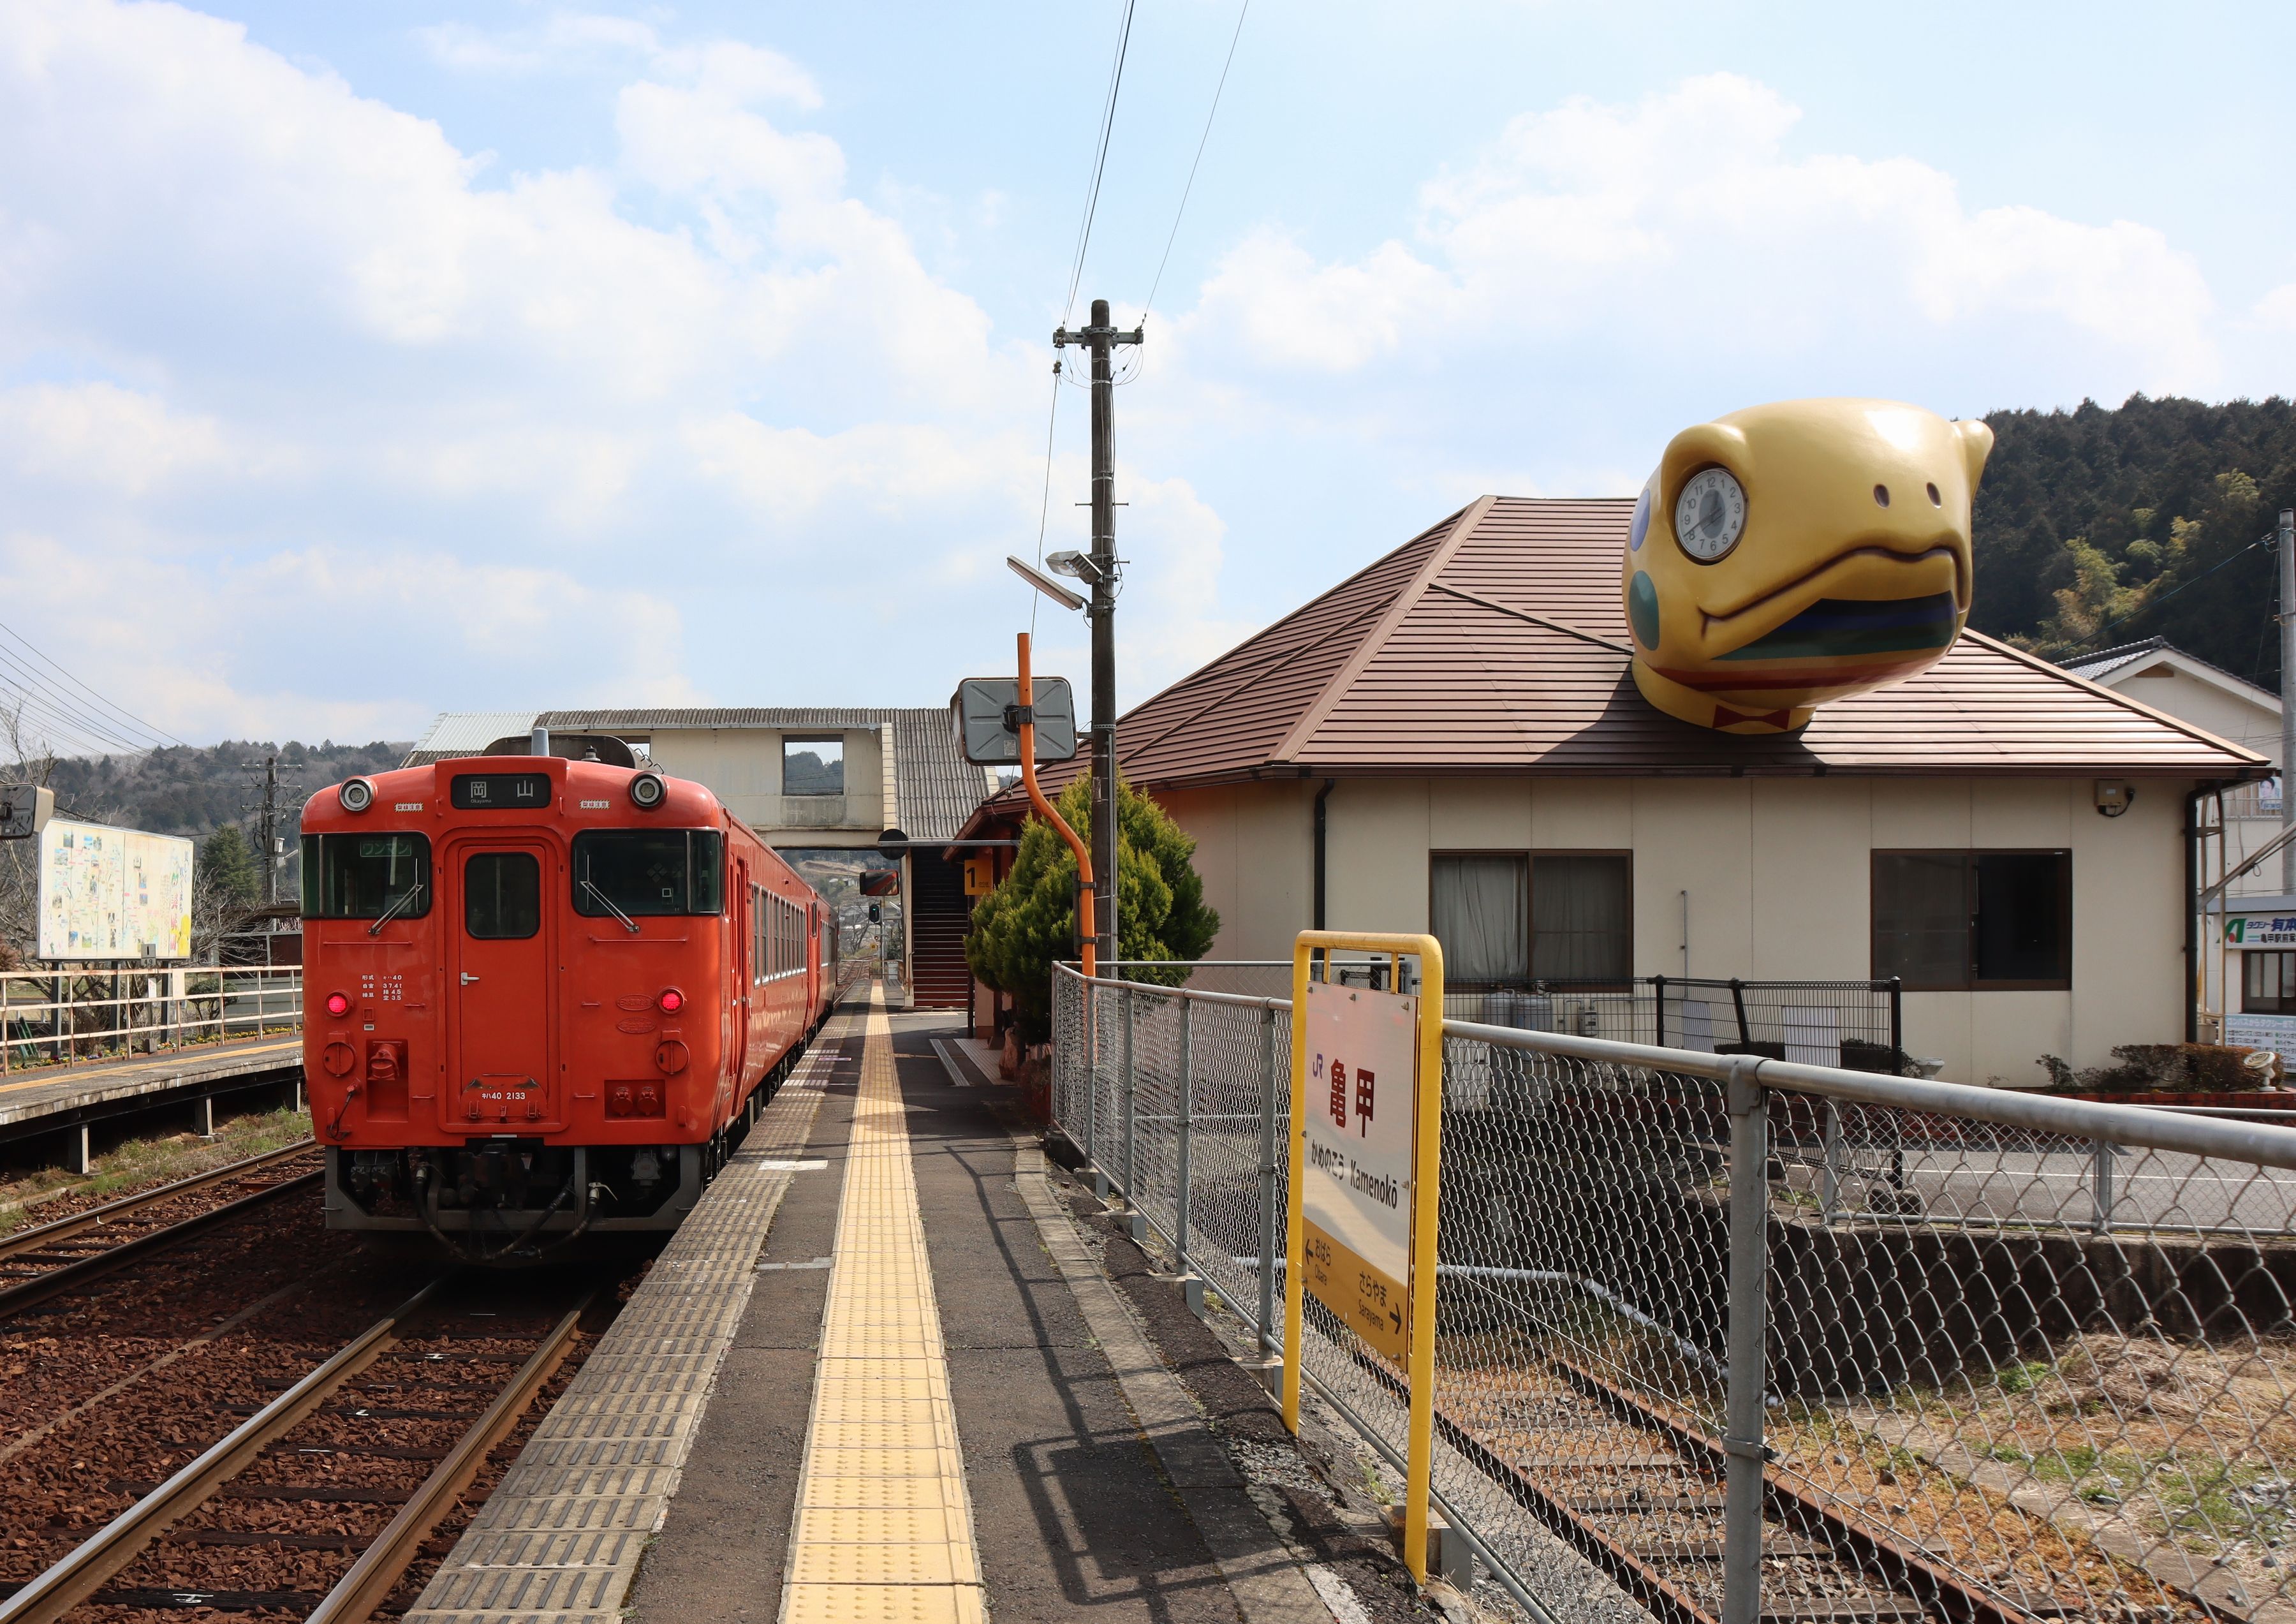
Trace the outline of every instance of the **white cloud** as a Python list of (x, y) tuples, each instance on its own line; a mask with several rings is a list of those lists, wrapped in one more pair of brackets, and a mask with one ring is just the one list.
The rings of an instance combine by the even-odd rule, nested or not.
[[(0, 162), (0, 504), (19, 529), (0, 554), (0, 596), (27, 618), (53, 610), (47, 642), (111, 673), (121, 700), (185, 734), (409, 728), (439, 708), (562, 694), (659, 702), (703, 694), (692, 668), (739, 669), (749, 701), (827, 698), (797, 640), (776, 641), (765, 665), (700, 657), (681, 631), (687, 609), (723, 614), (726, 569), (835, 548), (865, 512), (896, 555), (914, 537), (928, 559), (956, 544), (950, 524), (1007, 533), (1034, 512), (1029, 450), (1001, 407), (1026, 374), (972, 300), (934, 278), (898, 223), (849, 195), (838, 144), (784, 120), (821, 103), (810, 77), (783, 55), (739, 42), (669, 43), (646, 25), (563, 13), (514, 37), (445, 27), (423, 37), (438, 60), (473, 71), (531, 72), (581, 64), (621, 75), (616, 164), (496, 176), (440, 128), (250, 43), (246, 29), (171, 5), (22, 0), (0, 34), (0, 152), (42, 154), (39, 164)], [(119, 582), (165, 615), (129, 634), (65, 606), (119, 603)], [(657, 594), (605, 586), (672, 545)], [(62, 358), (69, 372), (106, 382), (4, 382)], [(602, 627), (644, 660), (598, 654)]]
[(2152, 228), (2127, 221), (2087, 226), (2025, 206), (1970, 210), (1951, 177), (1915, 160), (1794, 154), (1788, 143), (1800, 113), (1772, 89), (1723, 73), (1688, 81), (1627, 107), (1578, 99), (1514, 119), (1475, 162), (1424, 185), (1416, 231), (1352, 258), (1320, 260), (1275, 230), (1259, 232), (1235, 248), (1207, 285), (1196, 322), (1232, 336), (1257, 361), (1341, 373), (1433, 345), (1450, 354), (1608, 336), (1623, 351), (1656, 342), (1694, 342), (1709, 356), (1787, 357), (1846, 344), (1904, 352), (1990, 328), (2022, 324), (2111, 360), (2148, 390), (2202, 390), (2220, 375), (2210, 291), (2197, 265)]
[(415, 29), (414, 37), (439, 64), (463, 72), (521, 75), (617, 69), (636, 61), (652, 71), (685, 79), (741, 100), (773, 99), (809, 111), (821, 106), (820, 92), (808, 73), (783, 54), (739, 41), (718, 40), (690, 47), (667, 45), (652, 27), (634, 19), (589, 13), (557, 12), (539, 24), (515, 30), (488, 30), (456, 21)]
[(251, 460), (228, 447), (220, 425), (212, 416), (173, 414), (160, 398), (103, 381), (79, 385), (37, 384), (0, 391), (0, 455), (10, 459), (20, 476), (102, 488), (132, 496), (142, 495), (155, 484), (188, 472), (250, 465)]

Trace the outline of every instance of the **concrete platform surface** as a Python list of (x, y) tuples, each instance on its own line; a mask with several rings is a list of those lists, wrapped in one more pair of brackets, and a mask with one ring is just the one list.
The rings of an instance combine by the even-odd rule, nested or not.
[(154, 1097), (177, 1093), (192, 1095), (217, 1092), (237, 1083), (275, 1080), (283, 1073), (300, 1070), (302, 1048), (301, 1038), (272, 1036), (221, 1045), (186, 1047), (155, 1055), (11, 1071), (0, 1078), (0, 1136), (19, 1137), (23, 1133), (158, 1103)]
[[(1134, 1346), (1119, 1370), (1092, 1321), (1112, 1311), (1104, 1277), (1067, 1275), (1047, 1240), (1060, 1240), (1072, 1271), (1083, 1256), (1044, 1195), (1041, 1161), (998, 1115), (1012, 1093), (952, 1072), (934, 1046), (963, 1017), (900, 1013), (871, 995), (859, 1009), (850, 1000), (652, 1271), (409, 1615), (410, 1624), (605, 1624), (880, 1619), (1027, 1621), (1090, 1615), (1117, 1624), (1332, 1624), (1279, 1535), (1257, 1517), (1221, 1517), (1209, 1536), (1190, 1513), (1203, 1498), (1167, 1470), (1175, 1426), (1203, 1432), (1201, 1415), (1142, 1416), (1133, 1366), (1155, 1360)], [(1270, 1610), (1269, 1575), (1286, 1579), (1307, 1606)], [(1100, 1290), (1088, 1315), (1078, 1292)]]

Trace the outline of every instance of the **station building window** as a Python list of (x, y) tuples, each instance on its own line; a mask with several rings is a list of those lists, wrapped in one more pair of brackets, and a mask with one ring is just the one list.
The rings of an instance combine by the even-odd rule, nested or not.
[(2253, 1013), (2296, 1014), (2296, 951), (2251, 951), (2243, 954), (2243, 1013)]
[(785, 737), (783, 742), (783, 754), (782, 791), (786, 796), (841, 796), (845, 791), (842, 737), (801, 739)]
[(2062, 850), (2013, 851), (1876, 851), (1872, 857), (1872, 973), (1876, 979), (1900, 978), (1907, 990), (2062, 989), (2070, 987), (2071, 966), (2071, 854)]
[(1631, 978), (1631, 862), (1625, 853), (1462, 852), (1433, 854), (1431, 859), (1431, 916), (1433, 932), (1444, 947), (1446, 983), (1469, 989), (1524, 985), (1530, 982), (1625, 985)]

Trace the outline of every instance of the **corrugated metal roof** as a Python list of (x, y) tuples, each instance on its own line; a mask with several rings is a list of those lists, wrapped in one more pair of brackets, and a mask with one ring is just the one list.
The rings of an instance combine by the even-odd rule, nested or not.
[[(1994, 640), (1968, 633), (1939, 665), (1898, 685), (1822, 707), (1800, 734), (1744, 737), (1694, 727), (1657, 712), (1633, 685), (1619, 572), (1633, 501), (1482, 498), (1126, 715), (1118, 742), (1128, 776), (1151, 788), (1275, 775), (1520, 773), (1625, 775), (1726, 773), (2251, 775), (2263, 765), (2252, 753)], [(1054, 787), (1082, 770), (1081, 759), (1044, 772)]]
[(444, 759), (478, 754), (498, 738), (529, 734), (537, 718), (537, 711), (527, 710), (515, 712), (496, 711), (439, 714), (423, 735), (416, 741), (401, 765), (406, 767), (427, 765)]

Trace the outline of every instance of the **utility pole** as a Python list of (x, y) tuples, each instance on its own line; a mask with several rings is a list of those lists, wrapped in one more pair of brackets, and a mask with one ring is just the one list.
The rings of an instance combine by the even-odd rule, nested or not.
[[(2278, 764), (2283, 833), (2296, 827), (2296, 794), (2292, 794), (2292, 768), (2296, 768), (2296, 510), (2282, 509), (2279, 514), (2276, 541), (2281, 663), (2280, 691), (2282, 703), (2281, 743)], [(2284, 846), (2280, 855), (2281, 890), (2284, 895), (2296, 894), (2296, 841)]]
[(1111, 352), (1118, 345), (1140, 345), (1143, 331), (1119, 332), (1111, 324), (1108, 301), (1095, 299), (1091, 305), (1091, 324), (1080, 331), (1055, 330), (1054, 347), (1082, 345), (1091, 356), (1091, 599), (1086, 611), (1090, 625), (1092, 665), (1090, 734), (1093, 783), (1092, 833), (1096, 956), (1103, 966), (1117, 961), (1118, 865), (1115, 650), (1112, 617), (1121, 572), (1114, 545)]
[[(242, 811), (257, 815), (256, 857), (266, 874), (262, 901), (275, 906), (279, 901), (279, 882), (285, 861), (281, 847), (279, 799), (283, 788), (291, 793), (300, 790), (300, 782), (291, 781), (283, 786), (278, 775), (276, 754), (266, 756), (260, 767), (261, 776), (259, 798), (251, 803), (242, 803)], [(252, 775), (258, 769), (257, 763), (242, 763), (243, 768)]]

